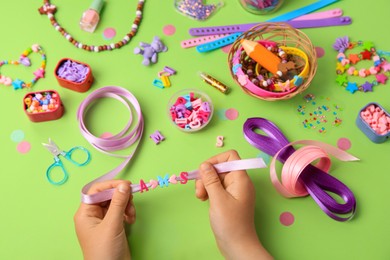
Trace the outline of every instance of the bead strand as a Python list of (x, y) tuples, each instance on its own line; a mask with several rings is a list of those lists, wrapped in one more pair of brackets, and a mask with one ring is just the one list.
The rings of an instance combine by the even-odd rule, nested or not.
[(32, 52), (37, 53), (41, 55), (41, 64), (39, 68), (34, 72), (33, 71), (34, 77), (30, 82), (25, 82), (19, 79), (12, 80), (11, 78), (0, 74), (0, 84), (7, 86), (13, 86), (14, 90), (25, 88), (31, 88), (39, 79), (44, 77), (45, 73), (46, 63), (46, 55), (44, 51), (40, 45), (35, 44), (28, 48), (20, 55), (19, 61), (7, 60), (0, 61), (0, 69), (4, 65), (23, 65), (27, 67), (31, 66), (31, 62), (28, 57)]
[(115, 43), (105, 44), (107, 45), (101, 45), (97, 46), (84, 44), (78, 41), (67, 32), (58, 22), (55, 17), (55, 14), (57, 10), (56, 6), (50, 3), (50, 0), (44, 0), (42, 5), (38, 10), (40, 14), (45, 15), (49, 18), (50, 22), (56, 31), (57, 31), (68, 41), (77, 48), (85, 50), (91, 52), (96, 52), (109, 51), (120, 48), (128, 44), (132, 38), (136, 35), (137, 31), (142, 19), (142, 13), (145, 0), (139, 0), (137, 5), (136, 16), (133, 22), (130, 32), (125, 35), (121, 40)]

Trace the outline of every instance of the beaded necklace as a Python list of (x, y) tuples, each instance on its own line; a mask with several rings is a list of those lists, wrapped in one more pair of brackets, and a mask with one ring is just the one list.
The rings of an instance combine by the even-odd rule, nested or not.
[[(355, 93), (356, 91), (367, 92), (373, 91), (373, 87), (381, 84), (385, 84), (388, 78), (386, 74), (390, 69), (390, 63), (386, 61), (386, 59), (380, 55), (381, 51), (376, 50), (372, 42), (364, 42), (360, 41), (354, 42), (350, 42), (348, 37), (346, 36), (337, 39), (333, 47), (338, 53), (337, 57), (336, 72), (337, 76), (336, 81), (339, 85), (345, 87), (345, 89), (351, 93)], [(371, 75), (375, 76), (375, 79), (371, 82), (367, 80), (361, 85), (348, 79), (347, 75), (354, 76), (358, 76), (362, 78), (365, 78)], [(354, 65), (363, 60), (371, 60), (373, 63), (370, 68), (355, 69)], [(353, 49), (356, 47), (361, 47), (364, 49), (359, 53), (352, 53), (347, 56), (345, 52)]]
[(145, 0), (139, 0), (137, 5), (136, 16), (133, 22), (132, 26), (131, 31), (124, 36), (122, 40), (121, 40), (116, 43), (112, 43), (110, 44), (97, 46), (84, 44), (78, 41), (73, 37), (62, 27), (60, 25), (56, 20), (54, 16), (57, 10), (56, 6), (50, 3), (50, 0), (44, 0), (43, 5), (38, 9), (39, 13), (43, 15), (47, 15), (52, 25), (55, 29), (61, 33), (61, 35), (73, 45), (80, 49), (92, 52), (98, 52), (110, 50), (118, 49), (129, 43), (130, 41), (135, 35), (138, 29), (138, 27), (142, 19), (142, 12)]
[(34, 44), (31, 48), (27, 48), (20, 56), (19, 60), (4, 60), (0, 61), (0, 69), (4, 65), (19, 65), (21, 64), (27, 67), (31, 65), (31, 61), (28, 57), (32, 52), (41, 54), (41, 64), (39, 68), (34, 72), (33, 71), (34, 77), (30, 82), (25, 82), (19, 79), (12, 80), (11, 78), (4, 75), (0, 75), (0, 84), (7, 86), (13, 86), (14, 90), (25, 88), (29, 88), (33, 86), (39, 79), (44, 77), (45, 73), (46, 63), (46, 57), (45, 53), (42, 48), (38, 44)]

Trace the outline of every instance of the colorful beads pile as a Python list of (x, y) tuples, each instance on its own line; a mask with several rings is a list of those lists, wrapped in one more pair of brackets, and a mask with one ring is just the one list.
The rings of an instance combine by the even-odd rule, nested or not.
[(380, 107), (373, 104), (372, 104), (363, 109), (360, 113), (361, 118), (371, 127), (373, 131), (380, 135), (385, 135), (390, 132), (390, 118), (388, 114)]
[(184, 90), (177, 93), (172, 97), (168, 105), (169, 107), (169, 115), (173, 123), (180, 129), (184, 131), (189, 132), (197, 131), (201, 129), (207, 125), (211, 118), (213, 113), (213, 107), (211, 101), (208, 96), (203, 93), (190, 90)]
[(280, 7), (283, 2), (283, 0), (240, 0), (241, 5), (248, 11), (257, 14), (266, 14), (271, 13), (275, 11)]
[(295, 88), (303, 83), (303, 78), (299, 76), (303, 71), (307, 62), (306, 63), (306, 58), (291, 54), (284, 50), (274, 42), (266, 42), (264, 41), (259, 43), (264, 45), (267, 49), (281, 58), (278, 74), (273, 74), (264, 68), (258, 65), (258, 63), (248, 56), (245, 51), (240, 51), (236, 53), (233, 62), (233, 74), (237, 76), (237, 80), (242, 86), (246, 85), (249, 81), (255, 86), (270, 92), (288, 92), (295, 89)]
[(24, 103), (26, 107), (26, 111), (29, 113), (41, 113), (53, 111), (57, 109), (59, 105), (58, 99), (59, 99), (58, 95), (55, 93), (48, 91), (47, 92), (37, 93), (32, 94), (25, 97), (24, 102)]
[[(388, 78), (387, 74), (390, 69), (390, 63), (383, 57), (378, 54), (381, 52), (376, 50), (372, 42), (364, 42), (360, 41), (356, 42), (350, 42), (348, 36), (337, 38), (333, 47), (337, 52), (338, 50), (336, 71), (337, 76), (336, 81), (340, 86), (346, 87), (344, 88), (351, 93), (355, 93), (356, 91), (367, 92), (373, 91), (373, 87), (381, 84), (385, 84)], [(367, 81), (359, 86), (357, 82), (353, 82), (348, 79), (347, 75), (354, 76), (358, 76), (362, 78), (365, 78), (371, 75), (375, 76), (374, 81)], [(358, 69), (353, 66), (359, 62), (364, 60), (371, 60), (373, 63), (370, 68), (362, 68)], [(356, 47), (362, 48), (361, 53), (352, 53), (346, 56), (346, 51), (354, 49)]]
[(221, 6), (223, 5), (223, 1), (216, 4), (205, 5), (203, 4), (203, 0), (178, 0), (180, 1), (175, 1), (175, 6), (178, 11), (185, 15), (197, 20), (206, 20), (212, 14)]
[(41, 64), (40, 68), (33, 73), (35, 77), (29, 82), (25, 82), (19, 79), (12, 80), (11, 78), (0, 74), (0, 84), (7, 86), (13, 86), (14, 90), (25, 88), (29, 88), (33, 86), (39, 79), (44, 77), (45, 73), (46, 63), (46, 56), (42, 48), (38, 44), (34, 44), (31, 48), (26, 49), (21, 55), (18, 61), (6, 60), (0, 61), (0, 69), (4, 65), (19, 65), (21, 64), (27, 67), (31, 65), (31, 60), (27, 57), (33, 52), (41, 54)]
[(118, 49), (124, 46), (130, 42), (130, 41), (135, 35), (138, 29), (138, 27), (142, 19), (142, 12), (145, 0), (139, 0), (137, 5), (136, 16), (133, 22), (131, 31), (124, 36), (122, 40), (121, 40), (116, 43), (112, 43), (110, 44), (97, 46), (84, 44), (76, 40), (62, 27), (60, 25), (56, 20), (54, 15), (57, 11), (56, 6), (50, 3), (50, 0), (43, 0), (43, 6), (38, 9), (39, 13), (43, 15), (47, 15), (51, 23), (55, 30), (60, 32), (63, 37), (67, 40), (73, 45), (80, 49), (92, 52), (98, 52), (110, 50)]
[(89, 72), (89, 67), (71, 60), (66, 60), (68, 61), (63, 62), (57, 70), (56, 72), (58, 77), (74, 82), (78, 83), (83, 82), (86, 78)]

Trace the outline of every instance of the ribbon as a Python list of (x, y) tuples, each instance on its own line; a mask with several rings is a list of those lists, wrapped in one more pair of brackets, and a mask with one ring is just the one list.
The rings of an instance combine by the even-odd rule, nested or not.
[[(349, 220), (354, 216), (356, 208), (356, 200), (351, 190), (343, 183), (327, 173), (331, 165), (331, 163), (328, 153), (340, 160), (345, 161), (355, 161), (359, 159), (341, 150), (330, 145), (316, 141), (303, 140), (290, 143), (276, 125), (264, 118), (250, 118), (243, 124), (243, 132), (246, 139), (251, 145), (274, 157), (270, 165), (270, 171), (271, 181), (279, 193), (288, 198), (305, 196), (309, 194), (326, 214), (337, 221), (345, 221)], [(281, 175), (282, 181), (279, 181), (275, 168), (276, 160), (284, 164)], [(344, 203), (340, 203), (327, 193), (327, 191), (337, 195), (342, 199)], [(292, 146), (297, 144), (306, 145), (296, 151)], [(267, 135), (265, 135), (254, 132), (258, 129), (262, 131)], [(315, 166), (310, 163), (319, 160)]]
[[(143, 133), (144, 123), (140, 106), (136, 98), (127, 90), (123, 88), (115, 86), (108, 86), (96, 90), (89, 95), (80, 105), (77, 112), (77, 118), (81, 132), (85, 139), (94, 147), (99, 151), (105, 154), (116, 157), (124, 158), (123, 162), (115, 168), (107, 173), (97, 178), (84, 186), (81, 193), (81, 201), (89, 204), (93, 204), (101, 200), (101, 194), (97, 193), (92, 195), (88, 195), (87, 192), (93, 183), (113, 179), (131, 160), (139, 144)], [(101, 98), (106, 98), (104, 97), (117, 99), (119, 101), (130, 111), (130, 117), (125, 127), (116, 135), (106, 138), (100, 138), (93, 135), (87, 128), (84, 122), (84, 118), (88, 108), (91, 104)], [(111, 152), (121, 150), (133, 146), (134, 144), (135, 146), (131, 153), (127, 155), (119, 155)], [(137, 116), (133, 121), (133, 114)]]
[[(218, 174), (237, 170), (244, 170), (262, 168), (267, 167), (262, 158), (252, 158), (250, 159), (246, 159), (230, 161), (213, 165)], [(115, 190), (116, 189), (108, 189), (95, 194), (89, 195), (87, 200), (83, 200), (84, 203), (90, 204), (94, 204), (106, 201), (111, 199)], [(185, 180), (180, 176), (175, 176), (175, 182), (180, 182), (190, 180), (199, 179), (199, 174), (198, 170), (194, 170), (187, 173)], [(140, 184), (131, 184), (131, 189), (133, 194), (138, 192), (142, 192), (142, 188)], [(151, 188), (153, 184), (149, 183), (145, 183), (147, 188)], [(171, 178), (168, 179), (171, 181)]]

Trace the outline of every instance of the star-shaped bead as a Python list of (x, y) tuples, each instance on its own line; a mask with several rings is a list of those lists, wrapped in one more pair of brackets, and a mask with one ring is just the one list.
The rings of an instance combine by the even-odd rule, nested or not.
[(371, 58), (372, 53), (370, 51), (366, 50), (360, 53), (362, 57), (363, 60), (370, 60)]
[(368, 91), (372, 92), (373, 91), (372, 88), (374, 85), (367, 81), (365, 83), (361, 85), (362, 88), (364, 92), (368, 92)]
[(44, 78), (45, 71), (41, 69), (39, 69), (37, 70), (33, 73), (38, 79), (40, 78)]
[(355, 83), (348, 82), (348, 84), (346, 88), (346, 90), (353, 94), (353, 93), (357, 91), (358, 89), (357, 83), (353, 82)]
[(18, 79), (15, 79), (12, 83), (12, 85), (14, 89), (15, 90), (24, 88), (23, 87), (24, 82)]
[(376, 76), (375, 74), (378, 83), (380, 83), (385, 84), (388, 78), (386, 75), (382, 74), (377, 74)]
[(347, 77), (346, 75), (338, 75), (336, 78), (336, 82), (341, 86), (342, 86), (348, 82)]
[(363, 44), (363, 48), (366, 50), (370, 51), (374, 46), (373, 42), (369, 41), (368, 42), (364, 42)]
[(343, 74), (345, 72), (345, 68), (341, 63), (337, 63), (336, 70), (336, 72), (340, 72), (338, 73)]
[(356, 54), (350, 54), (348, 58), (349, 58), (350, 62), (353, 64), (355, 64), (360, 61), (360, 59), (358, 55)]

